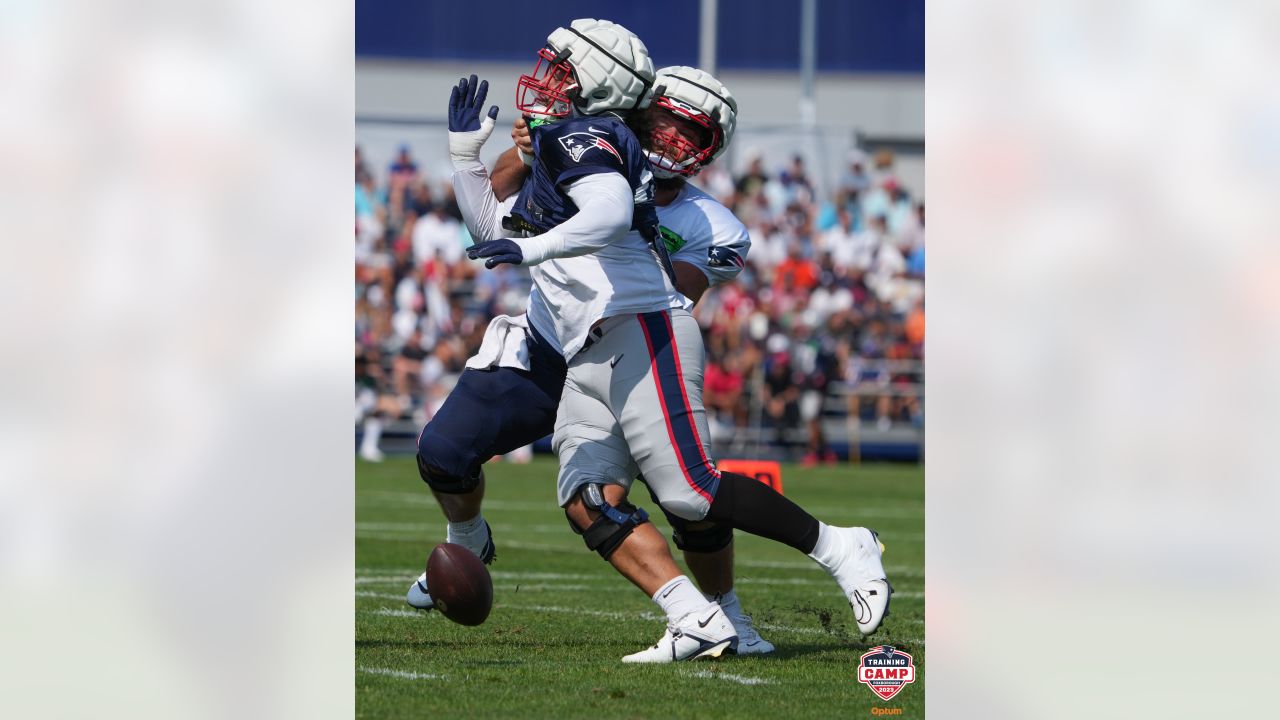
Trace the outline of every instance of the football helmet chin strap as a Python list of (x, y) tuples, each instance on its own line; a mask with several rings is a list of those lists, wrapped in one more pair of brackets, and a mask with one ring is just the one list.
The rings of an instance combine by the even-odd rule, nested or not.
[(584, 504), (589, 509), (597, 512), (601, 515), (587, 529), (582, 529), (566, 514), (570, 525), (575, 533), (582, 536), (587, 547), (599, 554), (606, 561), (634, 530), (638, 526), (649, 521), (647, 512), (625, 501), (613, 506), (605, 500), (602, 485), (595, 483), (589, 483), (581, 487), (579, 493)]

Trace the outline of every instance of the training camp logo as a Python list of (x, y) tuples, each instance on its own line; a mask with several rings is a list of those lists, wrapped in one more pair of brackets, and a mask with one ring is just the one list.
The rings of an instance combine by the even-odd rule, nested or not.
[(618, 151), (607, 141), (585, 132), (574, 132), (559, 138), (559, 142), (567, 153), (571, 156), (574, 162), (578, 162), (585, 153), (593, 149), (600, 149), (612, 154), (621, 164), (622, 160)]
[(883, 700), (888, 701), (901, 691), (906, 685), (915, 682), (915, 671), (912, 656), (891, 646), (883, 645), (871, 649), (860, 657), (857, 676), (859, 682), (865, 684)]

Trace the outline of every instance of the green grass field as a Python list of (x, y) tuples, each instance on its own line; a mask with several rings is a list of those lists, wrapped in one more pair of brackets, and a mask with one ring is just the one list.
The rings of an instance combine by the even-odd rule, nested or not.
[[(896, 592), (886, 624), (867, 641), (860, 638), (850, 610), (833, 581), (807, 558), (784, 546), (737, 532), (737, 591), (763, 636), (779, 648), (769, 657), (734, 657), (655, 666), (622, 665), (618, 658), (654, 643), (666, 625), (654, 604), (581, 543), (554, 502), (555, 461), (542, 456), (530, 465), (490, 464), (484, 514), (494, 529), (498, 558), (490, 568), (495, 584), (495, 608), (485, 624), (472, 628), (456, 625), (436, 613), (414, 611), (404, 603), (404, 591), (422, 570), (428, 553), (444, 536), (444, 520), (409, 456), (372, 465), (358, 461), (356, 472), (356, 685), (358, 718), (702, 718), (721, 717), (820, 718), (872, 716), (872, 708), (902, 708), (901, 717), (924, 717), (924, 479), (920, 466), (871, 465), (808, 469), (783, 467), (785, 493), (827, 523), (876, 528), (886, 546), (885, 565)], [(867, 648), (887, 643), (914, 655), (918, 679), (886, 703), (855, 679), (857, 659)], [(636, 493), (666, 535), (670, 530), (642, 487)]]

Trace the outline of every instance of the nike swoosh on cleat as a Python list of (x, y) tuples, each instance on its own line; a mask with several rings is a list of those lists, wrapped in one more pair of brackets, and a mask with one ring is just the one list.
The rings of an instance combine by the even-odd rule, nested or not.
[(719, 613), (719, 610), (716, 610), (704, 620), (698, 622), (698, 626), (701, 628), (705, 628), (710, 621)]
[(621, 353), (617, 358), (610, 362), (610, 368), (612, 369), (616, 366), (623, 356)]
[(854, 595), (857, 602), (856, 606), (852, 601), (850, 604), (855, 611), (858, 622), (865, 622), (871, 619), (872, 613), (869, 605), (863, 597), (860, 591), (855, 590)]

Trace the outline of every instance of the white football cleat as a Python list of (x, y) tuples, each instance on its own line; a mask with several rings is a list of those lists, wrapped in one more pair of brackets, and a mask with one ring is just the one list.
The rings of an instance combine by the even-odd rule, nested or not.
[(669, 625), (665, 633), (654, 646), (622, 658), (623, 663), (667, 663), (704, 657), (718, 657), (739, 640), (734, 627), (718, 604), (712, 603), (706, 610), (686, 615), (673, 625)]
[(738, 636), (738, 642), (729, 648), (728, 652), (741, 655), (754, 654), (769, 654), (775, 652), (775, 645), (760, 637), (752, 623), (752, 618), (748, 615), (743, 614), (739, 615), (727, 615)]
[(424, 610), (430, 610), (434, 608), (434, 602), (429, 593), (427, 586), (426, 574), (424, 571), (409, 589), (407, 593), (406, 600), (407, 604), (417, 609)]
[(366, 461), (372, 463), (380, 463), (384, 461), (385, 456), (378, 448), (375, 447), (371, 448), (362, 448), (359, 452), (359, 456)]
[(862, 527), (833, 528), (843, 545), (842, 561), (829, 571), (843, 590), (854, 612), (858, 627), (862, 634), (867, 635), (878, 629), (888, 611), (892, 588), (887, 581), (881, 558), (884, 548), (873, 531)]

